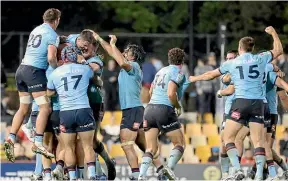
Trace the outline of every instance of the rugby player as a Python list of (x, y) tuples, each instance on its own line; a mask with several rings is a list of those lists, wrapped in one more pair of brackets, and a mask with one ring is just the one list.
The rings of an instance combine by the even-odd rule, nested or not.
[[(168, 58), (169, 66), (163, 68), (157, 73), (155, 77), (151, 88), (149, 92), (151, 96), (151, 99), (145, 110), (144, 117), (144, 121), (143, 125), (145, 130), (145, 135), (147, 147), (144, 155), (140, 169), (140, 174), (138, 180), (146, 180), (146, 174), (149, 167), (158, 149), (158, 139), (159, 133), (164, 134), (170, 139), (174, 146), (171, 152), (168, 162), (168, 169), (162, 169), (165, 170), (164, 175), (167, 175), (170, 180), (175, 180), (176, 178), (174, 174), (171, 170), (173, 170), (178, 162), (181, 158), (184, 152), (185, 148), (185, 142), (184, 135), (181, 129), (181, 125), (178, 120), (177, 116), (181, 114), (181, 107), (179, 101), (181, 98), (176, 94), (182, 92), (183, 86), (185, 82), (185, 75), (181, 71), (181, 66), (183, 65), (184, 61), (185, 54), (183, 50), (178, 48), (174, 48), (168, 51)], [(173, 175), (173, 177), (169, 177), (169, 175)], [(165, 173), (169, 171), (170, 173)]]
[[(144, 131), (142, 127), (143, 122), (143, 118), (144, 108), (141, 102), (140, 93), (141, 92), (142, 72), (140, 65), (143, 61), (145, 52), (141, 46), (130, 44), (127, 46), (122, 54), (115, 45), (117, 40), (116, 35), (110, 35), (110, 44), (103, 40), (98, 34), (91, 30), (96, 40), (100, 42), (101, 45), (108, 54), (114, 58), (121, 68), (122, 68), (118, 77), (119, 88), (119, 92), (120, 104), (122, 112), (122, 120), (120, 128), (120, 137), (122, 148), (124, 151), (132, 172), (131, 180), (137, 180), (139, 175), (139, 171), (138, 158), (134, 148), (134, 143), (145, 153), (146, 145)], [(158, 176), (161, 177), (162, 176), (161, 172), (163, 168), (157, 155), (154, 159), (153, 162), (157, 169)]]
[(43, 146), (43, 134), (46, 127), (47, 120), (50, 113), (51, 112), (50, 101), (47, 97), (46, 92), (46, 87), (47, 81), (45, 73), (49, 63), (53, 68), (57, 67), (57, 48), (59, 44), (59, 38), (55, 31), (60, 21), (61, 12), (57, 9), (52, 8), (45, 11), (43, 18), (44, 23), (42, 25), (38, 26), (31, 32), (27, 45), (26, 52), (21, 64), (16, 71), (16, 81), (18, 92), (19, 92), (20, 106), (13, 119), (12, 125), (8, 139), (4, 142), (4, 148), (6, 156), (9, 161), (14, 162), (15, 158), (14, 153), (14, 146), (16, 135), (22, 124), (25, 117), (28, 113), (30, 104), (32, 103), (31, 94), (39, 108), (39, 112), (36, 123), (36, 129), (35, 142), (32, 149), (35, 153), (39, 153), (45, 155), (45, 156), (53, 159), (54, 155), (46, 150)]
[(88, 178), (91, 180), (95, 180), (95, 154), (93, 148), (93, 142), (95, 126), (95, 122), (92, 111), (90, 107), (87, 92), (90, 81), (94, 74), (91, 68), (87, 65), (77, 64), (77, 51), (75, 46), (67, 46), (62, 50), (61, 55), (64, 64), (60, 67), (53, 71), (48, 80), (47, 89), (47, 95), (52, 96), (57, 92), (59, 96), (60, 112), (59, 114), (60, 118), (60, 126), (61, 136), (64, 142), (65, 154), (65, 163), (69, 172), (69, 176), (70, 180), (76, 180), (76, 174), (75, 170), (76, 162), (75, 149), (77, 134), (81, 141), (84, 152), (84, 160), (86, 161), (88, 169)]
[[(96, 157), (96, 173), (98, 179), (105, 180), (107, 176), (103, 172), (98, 158), (98, 154), (103, 158), (107, 166), (108, 170), (108, 180), (114, 180), (116, 176), (116, 171), (115, 166), (113, 161), (108, 154), (105, 149), (102, 142), (97, 139), (97, 132), (99, 131), (100, 125), (104, 115), (104, 101), (102, 89), (103, 83), (100, 77), (101, 77), (103, 70), (103, 63), (100, 57), (96, 54), (99, 44), (95, 39), (92, 33), (88, 30), (84, 30), (79, 34), (73, 34), (68, 36), (66, 42), (70, 43), (75, 46), (81, 49), (82, 54), (86, 61), (83, 63), (88, 63), (94, 72), (97, 77), (97, 81), (90, 81), (88, 89), (88, 96), (91, 109), (92, 107), (94, 117), (96, 122), (96, 128), (94, 136), (94, 149), (97, 154)], [(85, 163), (81, 164), (81, 158), (84, 155), (81, 155), (81, 151), (76, 152), (79, 161), (77, 170), (80, 172), (83, 172), (84, 168), (84, 164)], [(81, 144), (77, 144), (77, 150), (82, 150), (81, 149)], [(81, 173), (79, 173), (79, 175), (84, 175)]]
[[(229, 169), (230, 161), (226, 151), (225, 145), (223, 137), (224, 128), (225, 126), (226, 118), (228, 115), (231, 108), (232, 103), (234, 99), (234, 94), (230, 95), (225, 98), (225, 104), (224, 108), (225, 108), (224, 112), (223, 119), (220, 136), (221, 136), (221, 143), (222, 143), (220, 160), (222, 173), (222, 179), (226, 178), (229, 174)], [(237, 50), (230, 50), (232, 51), (228, 51), (226, 55), (226, 61), (228, 61), (232, 60), (236, 58), (238, 53)], [(224, 89), (230, 85), (231, 80), (225, 80), (226, 77), (228, 77), (224, 75), (222, 78), (222, 82), (224, 85), (223, 87)], [(219, 93), (218, 94), (219, 96)]]
[(229, 72), (231, 74), (231, 78), (235, 86), (235, 99), (232, 105), (229, 115), (229, 119), (226, 120), (226, 125), (224, 129), (224, 140), (228, 156), (232, 165), (236, 170), (233, 179), (242, 180), (245, 176), (241, 169), (239, 161), (237, 157), (238, 153), (234, 142), (237, 134), (244, 124), (249, 123), (250, 132), (252, 141), (255, 148), (255, 156), (257, 164), (257, 168), (256, 179), (262, 179), (263, 175), (263, 167), (265, 163), (265, 152), (263, 134), (264, 136), (264, 111), (263, 113), (264, 107), (263, 102), (265, 94), (263, 92), (263, 79), (266, 65), (274, 59), (283, 53), (283, 48), (280, 40), (276, 32), (273, 27), (268, 27), (264, 30), (271, 35), (274, 41), (273, 46), (273, 50), (254, 55), (252, 53), (254, 46), (254, 39), (250, 37), (245, 37), (240, 40), (238, 50), (240, 56), (232, 61), (225, 62), (217, 69), (198, 76), (190, 76), (190, 81), (193, 82), (204, 80), (211, 80), (221, 75)]

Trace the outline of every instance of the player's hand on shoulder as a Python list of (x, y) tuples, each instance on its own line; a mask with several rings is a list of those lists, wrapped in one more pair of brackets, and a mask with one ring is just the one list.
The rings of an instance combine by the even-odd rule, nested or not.
[(115, 45), (117, 41), (117, 37), (114, 35), (109, 35), (110, 39), (110, 45)]
[(274, 28), (271, 26), (269, 26), (265, 28), (265, 32), (271, 35), (276, 32)]

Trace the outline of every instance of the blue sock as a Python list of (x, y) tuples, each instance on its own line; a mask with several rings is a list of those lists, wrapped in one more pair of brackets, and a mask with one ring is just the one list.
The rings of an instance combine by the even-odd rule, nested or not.
[(259, 148), (255, 148), (254, 152), (256, 164), (257, 171), (255, 176), (255, 180), (258, 179), (263, 179), (263, 171), (266, 160), (265, 155), (265, 149), (261, 147), (257, 147)]
[(268, 167), (269, 175), (269, 176), (273, 178), (273, 177), (277, 176), (276, 167), (275, 169), (274, 161), (272, 160), (267, 160), (266, 162)]
[(67, 167), (67, 168), (70, 180), (76, 180), (76, 175), (75, 166), (71, 166)]
[(226, 143), (226, 148), (227, 154), (229, 157), (231, 163), (233, 167), (237, 170), (241, 169), (241, 168), (238, 157), (238, 149), (237, 151), (236, 147), (234, 143), (228, 143), (227, 145)]
[(175, 167), (178, 162), (181, 158), (184, 152), (184, 148), (181, 146), (176, 146), (171, 152), (169, 157), (167, 166), (171, 169), (174, 170)]
[[(140, 167), (140, 176), (144, 176), (145, 177), (147, 173), (147, 171), (149, 167), (152, 162), (153, 156), (150, 152), (146, 152), (143, 156), (142, 161), (142, 163)], [(138, 179), (138, 177), (135, 178)]]
[(220, 158), (221, 166), (222, 173), (229, 173), (229, 166), (230, 162), (229, 158), (227, 154), (221, 154), (221, 160)]
[(36, 156), (36, 164), (34, 172), (36, 175), (41, 175), (42, 173), (42, 155), (37, 153)]
[(84, 167), (81, 167), (77, 166), (77, 175), (78, 179), (84, 179)]
[(8, 139), (10, 139), (14, 144), (16, 141), (16, 134), (10, 133), (8, 137)]
[(42, 144), (43, 142), (43, 134), (37, 134), (36, 132), (34, 140), (36, 144), (37, 143), (40, 144), (38, 143)]
[(94, 177), (95, 179), (96, 175), (95, 162), (89, 162), (88, 164), (87, 162), (88, 174), (88, 179), (92, 177)]
[(98, 155), (97, 154), (96, 161), (96, 175), (100, 176), (104, 174), (103, 173), (100, 162), (99, 161)]
[(51, 178), (51, 168), (45, 168), (44, 170), (44, 174), (46, 178)]

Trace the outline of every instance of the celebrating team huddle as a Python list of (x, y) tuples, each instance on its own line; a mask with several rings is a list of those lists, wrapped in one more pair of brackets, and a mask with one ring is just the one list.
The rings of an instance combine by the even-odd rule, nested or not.
[[(74, 180), (87, 178), (91, 180), (114, 180), (116, 176), (115, 164), (106, 151), (102, 142), (97, 139), (97, 135), (104, 113), (101, 75), (103, 70), (103, 61), (97, 53), (99, 45), (117, 62), (121, 69), (118, 79), (120, 104), (123, 116), (120, 128), (120, 136), (121, 144), (132, 172), (130, 180), (146, 180), (148, 167), (153, 163), (157, 170), (159, 180), (177, 180), (174, 170), (185, 150), (185, 140), (178, 117), (181, 113), (180, 100), (186, 88), (192, 83), (198, 81), (211, 80), (222, 75), (221, 81), (225, 84), (225, 89), (217, 91), (218, 97), (226, 96), (225, 111), (221, 135), (222, 141), (221, 165), (223, 180), (241, 180), (246, 177), (241, 169), (239, 159), (242, 155), (243, 145), (237, 145), (236, 141), (242, 143), (244, 138), (249, 134), (254, 147), (256, 163), (249, 176), (256, 180), (261, 180), (267, 177), (265, 173), (265, 163), (267, 163), (270, 181), (278, 179), (274, 161), (284, 170), (284, 176), (288, 180), (288, 173), (287, 166), (272, 148), (275, 137), (275, 127), (277, 123), (277, 94), (286, 96), (288, 89), (288, 84), (280, 78), (284, 75), (275, 64), (277, 57), (283, 53), (281, 41), (273, 27), (267, 27), (265, 31), (273, 37), (273, 50), (260, 53), (255, 55), (251, 53), (254, 48), (254, 39), (250, 37), (244, 37), (239, 42), (238, 51), (227, 52), (227, 61), (217, 69), (198, 76), (186, 77), (181, 71), (185, 56), (184, 50), (177, 48), (169, 49), (168, 56), (169, 66), (162, 68), (156, 75), (150, 90), (150, 102), (144, 110), (140, 97), (143, 74), (141, 68), (144, 58), (145, 52), (141, 46), (133, 44), (128, 44), (122, 54), (116, 46), (117, 38), (111, 34), (109, 43), (104, 40), (93, 30), (85, 29), (79, 34), (74, 34), (67, 36), (58, 36), (55, 31), (60, 21), (61, 11), (52, 8), (47, 10), (43, 16), (44, 23), (34, 29), (31, 33), (28, 41), (25, 55), (16, 73), (16, 81), (20, 99), (20, 107), (13, 119), (12, 128), (4, 146), (6, 157), (14, 163), (14, 145), (17, 133), (21, 127), (25, 117), (29, 112), (29, 107), (32, 103), (32, 109), (29, 120), (23, 127), (24, 132), (33, 143), (32, 151), (36, 154), (36, 165), (31, 180)], [(170, 139), (174, 146), (166, 165), (160, 162), (158, 139), (159, 134), (165, 134)], [(144, 152), (140, 169), (137, 155), (134, 149), (135, 144)], [(107, 177), (99, 162), (99, 155), (103, 158), (107, 167)], [(56, 169), (51, 170), (52, 158), (56, 158)], [(229, 174), (229, 164), (235, 169)], [(87, 166), (87, 174), (84, 173), (85, 162)], [(288, 104), (287, 100), (283, 100), (282, 104)], [(54, 137), (59, 142), (54, 145)]]

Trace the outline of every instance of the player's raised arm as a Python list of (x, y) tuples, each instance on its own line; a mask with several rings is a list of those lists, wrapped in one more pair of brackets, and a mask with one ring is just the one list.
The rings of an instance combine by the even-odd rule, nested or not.
[(115, 35), (110, 35), (108, 36), (112, 39), (110, 39), (110, 44), (112, 48), (112, 55), (111, 55), (116, 61), (119, 65), (119, 66), (127, 71), (129, 71), (133, 68), (132, 67), (127, 61), (123, 55), (116, 46), (117, 39)]
[(274, 60), (276, 58), (283, 53), (283, 49), (282, 44), (277, 33), (273, 27), (271, 26), (270, 26), (266, 28), (265, 31), (267, 33), (271, 35), (273, 39), (273, 49), (271, 51)]

